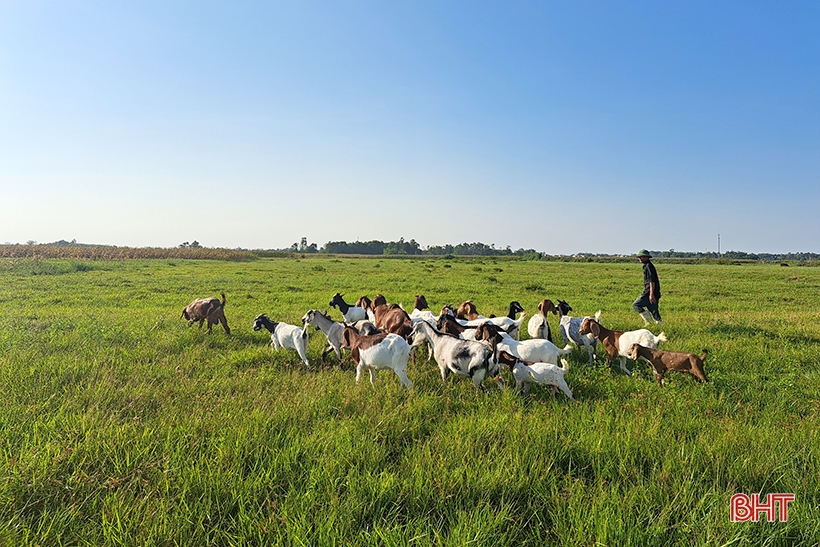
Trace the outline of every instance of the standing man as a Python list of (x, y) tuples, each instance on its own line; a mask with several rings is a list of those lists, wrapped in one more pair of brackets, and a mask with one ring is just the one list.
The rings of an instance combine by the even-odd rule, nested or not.
[(653, 322), (660, 324), (662, 322), (658, 307), (658, 302), (661, 296), (661, 292), (660, 285), (656, 269), (650, 260), (652, 255), (646, 250), (642, 249), (637, 253), (637, 257), (643, 266), (644, 290), (641, 296), (636, 299), (632, 305), (634, 310), (639, 313), (644, 320), (646, 324)]

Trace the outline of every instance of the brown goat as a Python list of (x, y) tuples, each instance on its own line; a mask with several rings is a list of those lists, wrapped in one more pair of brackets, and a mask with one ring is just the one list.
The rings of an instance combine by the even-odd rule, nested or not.
[(708, 382), (705, 372), (703, 362), (708, 354), (708, 350), (704, 349), (700, 357), (690, 353), (659, 350), (645, 347), (638, 344), (632, 344), (628, 350), (629, 358), (635, 360), (639, 358), (643, 359), (651, 365), (655, 373), (655, 377), (661, 387), (665, 372), (670, 370), (675, 371), (686, 372), (694, 376), (700, 382)]
[(371, 300), (365, 295), (361, 295), (363, 296), (360, 296), (355, 305), (356, 306), (360, 307), (366, 310), (370, 308), (371, 304)]
[(375, 319), (374, 323), (377, 328), (387, 333), (394, 333), (406, 338), (412, 330), (413, 326), (412, 320), (407, 313), (399, 305), (395, 304), (387, 305), (385, 297), (380, 294), (375, 295), (370, 307)]
[(424, 295), (415, 295), (413, 309), (420, 310), (429, 309), (429, 306)]
[(477, 312), (477, 308), (470, 300), (462, 302), (456, 311), (456, 318), (461, 319), (474, 320), (480, 317)]
[(207, 320), (207, 329), (211, 334), (213, 325), (219, 323), (222, 325), (226, 333), (230, 336), (230, 330), (224, 312), (224, 308), (226, 301), (225, 293), (221, 293), (222, 301), (214, 297), (201, 299), (196, 299), (187, 305), (182, 312), (182, 318), (187, 319), (189, 328), (195, 322), (199, 322), (199, 328), (202, 327), (204, 321)]
[(549, 313), (558, 314), (558, 310), (552, 301), (548, 299), (544, 299), (538, 304), (537, 308), (542, 315), (546, 318)]
[(381, 294), (376, 294), (373, 299), (369, 306), (372, 312), (373, 310), (374, 312), (374, 308), (382, 305), (386, 305), (386, 298)]
[(452, 335), (458, 337), (466, 330), (469, 330), (458, 323), (453, 315), (442, 313), (439, 318), (437, 324), (437, 328), (440, 332)]

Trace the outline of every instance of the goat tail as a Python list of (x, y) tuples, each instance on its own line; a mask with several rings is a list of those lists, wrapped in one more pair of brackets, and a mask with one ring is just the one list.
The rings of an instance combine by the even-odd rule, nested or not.
[(599, 322), (602, 311), (600, 310), (599, 310), (595, 313), (594, 317), (596, 322)]
[(574, 350), (572, 345), (568, 343), (563, 349), (559, 349), (559, 355), (565, 355), (570, 353)]
[(668, 341), (668, 340), (664, 332), (661, 332), (656, 338), (657, 341), (659, 342), (663, 342)]
[(224, 307), (226, 303), (226, 297), (224, 291), (222, 294), (221, 292), (222, 299), (221, 303), (222, 307)]
[(701, 361), (704, 361), (707, 357), (709, 352), (708, 349), (703, 349), (702, 352)]
[(569, 369), (569, 364), (567, 360), (563, 358), (561, 358), (560, 361), (562, 365), (562, 370), (566, 373)]

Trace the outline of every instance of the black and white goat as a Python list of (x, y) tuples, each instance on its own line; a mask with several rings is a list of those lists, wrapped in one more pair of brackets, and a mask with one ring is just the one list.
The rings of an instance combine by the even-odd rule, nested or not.
[(352, 306), (344, 301), (343, 294), (335, 293), (332, 298), (329, 304), (332, 307), (338, 307), (343, 316), (346, 323), (350, 323), (368, 318), (367, 313), (365, 309), (357, 306)]
[(414, 325), (411, 334), (412, 346), (416, 347), (427, 341), (432, 345), (434, 358), (440, 369), (442, 380), (446, 381), (450, 373), (469, 377), (477, 390), (485, 378), (493, 378), (499, 386), (503, 386), (503, 381), (500, 376), (498, 363), (494, 360), (492, 348), (487, 344), (475, 341), (463, 340), (451, 335), (442, 333), (423, 321)]
[(556, 308), (559, 315), (559, 329), (566, 344), (572, 343), (579, 347), (582, 345), (586, 348), (589, 356), (591, 367), (597, 358), (597, 340), (592, 333), (580, 334), (580, 329), (584, 319), (589, 318), (599, 322), (601, 314), (600, 309), (594, 316), (580, 317), (571, 317), (568, 315), (572, 310), (571, 306), (565, 301), (559, 300), (559, 304)]
[(310, 364), (306, 355), (306, 350), (308, 342), (308, 334), (307, 325), (301, 327), (280, 322), (273, 322), (266, 314), (261, 314), (255, 318), (253, 325), (253, 330), (258, 331), (265, 327), (271, 334), (271, 346), (276, 350), (283, 348), (295, 350), (305, 365), (310, 368)]

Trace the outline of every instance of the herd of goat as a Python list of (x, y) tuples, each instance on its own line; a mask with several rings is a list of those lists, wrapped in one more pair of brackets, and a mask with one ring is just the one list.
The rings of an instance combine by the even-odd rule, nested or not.
[[(328, 305), (338, 308), (344, 318), (343, 322), (334, 321), (328, 314), (312, 308), (302, 318), (302, 327), (272, 320), (263, 313), (253, 321), (253, 331), (265, 329), (270, 333), (272, 347), (276, 350), (283, 348), (296, 351), (304, 364), (311, 367), (307, 356), (308, 330), (310, 325), (323, 332), (327, 340), (321, 359), (334, 352), (341, 363), (343, 348), (348, 348), (356, 366), (356, 383), (367, 371), (373, 384), (378, 370), (391, 368), (405, 387), (413, 386), (407, 375), (407, 364), (412, 349), (424, 345), (439, 367), (442, 379), (446, 381), (451, 373), (469, 377), (477, 389), (488, 378), (503, 386), (500, 367), (507, 366), (512, 373), (518, 390), (527, 392), (532, 384), (551, 386), (553, 398), (559, 389), (570, 399), (574, 397), (564, 378), (569, 366), (564, 356), (574, 350), (573, 346), (586, 348), (591, 366), (597, 361), (597, 342), (604, 346), (609, 364), (618, 357), (621, 371), (631, 376), (625, 361), (642, 359), (650, 364), (660, 385), (667, 370), (691, 373), (698, 381), (707, 381), (703, 366), (707, 350), (699, 357), (694, 354), (659, 350), (658, 343), (668, 340), (663, 332), (656, 336), (646, 328), (625, 332), (606, 329), (600, 323), (600, 311), (593, 316), (571, 317), (572, 307), (560, 299), (557, 306), (549, 299), (542, 300), (527, 324), (528, 339), (520, 340), (520, 331), (526, 314), (517, 300), (510, 303), (507, 317), (481, 316), (472, 301), (465, 301), (457, 309), (446, 305), (438, 316), (431, 312), (424, 295), (417, 295), (410, 314), (397, 304), (388, 305), (384, 296), (378, 294), (371, 300), (364, 295), (354, 304), (348, 304), (340, 293), (336, 293)], [(226, 298), (223, 292), (221, 300), (214, 298), (196, 299), (183, 309), (182, 316), (189, 324), (207, 322), (208, 332), (218, 323), (230, 334), (224, 311)], [(550, 313), (559, 316), (559, 330), (564, 342), (563, 349), (554, 344), (547, 317)]]

